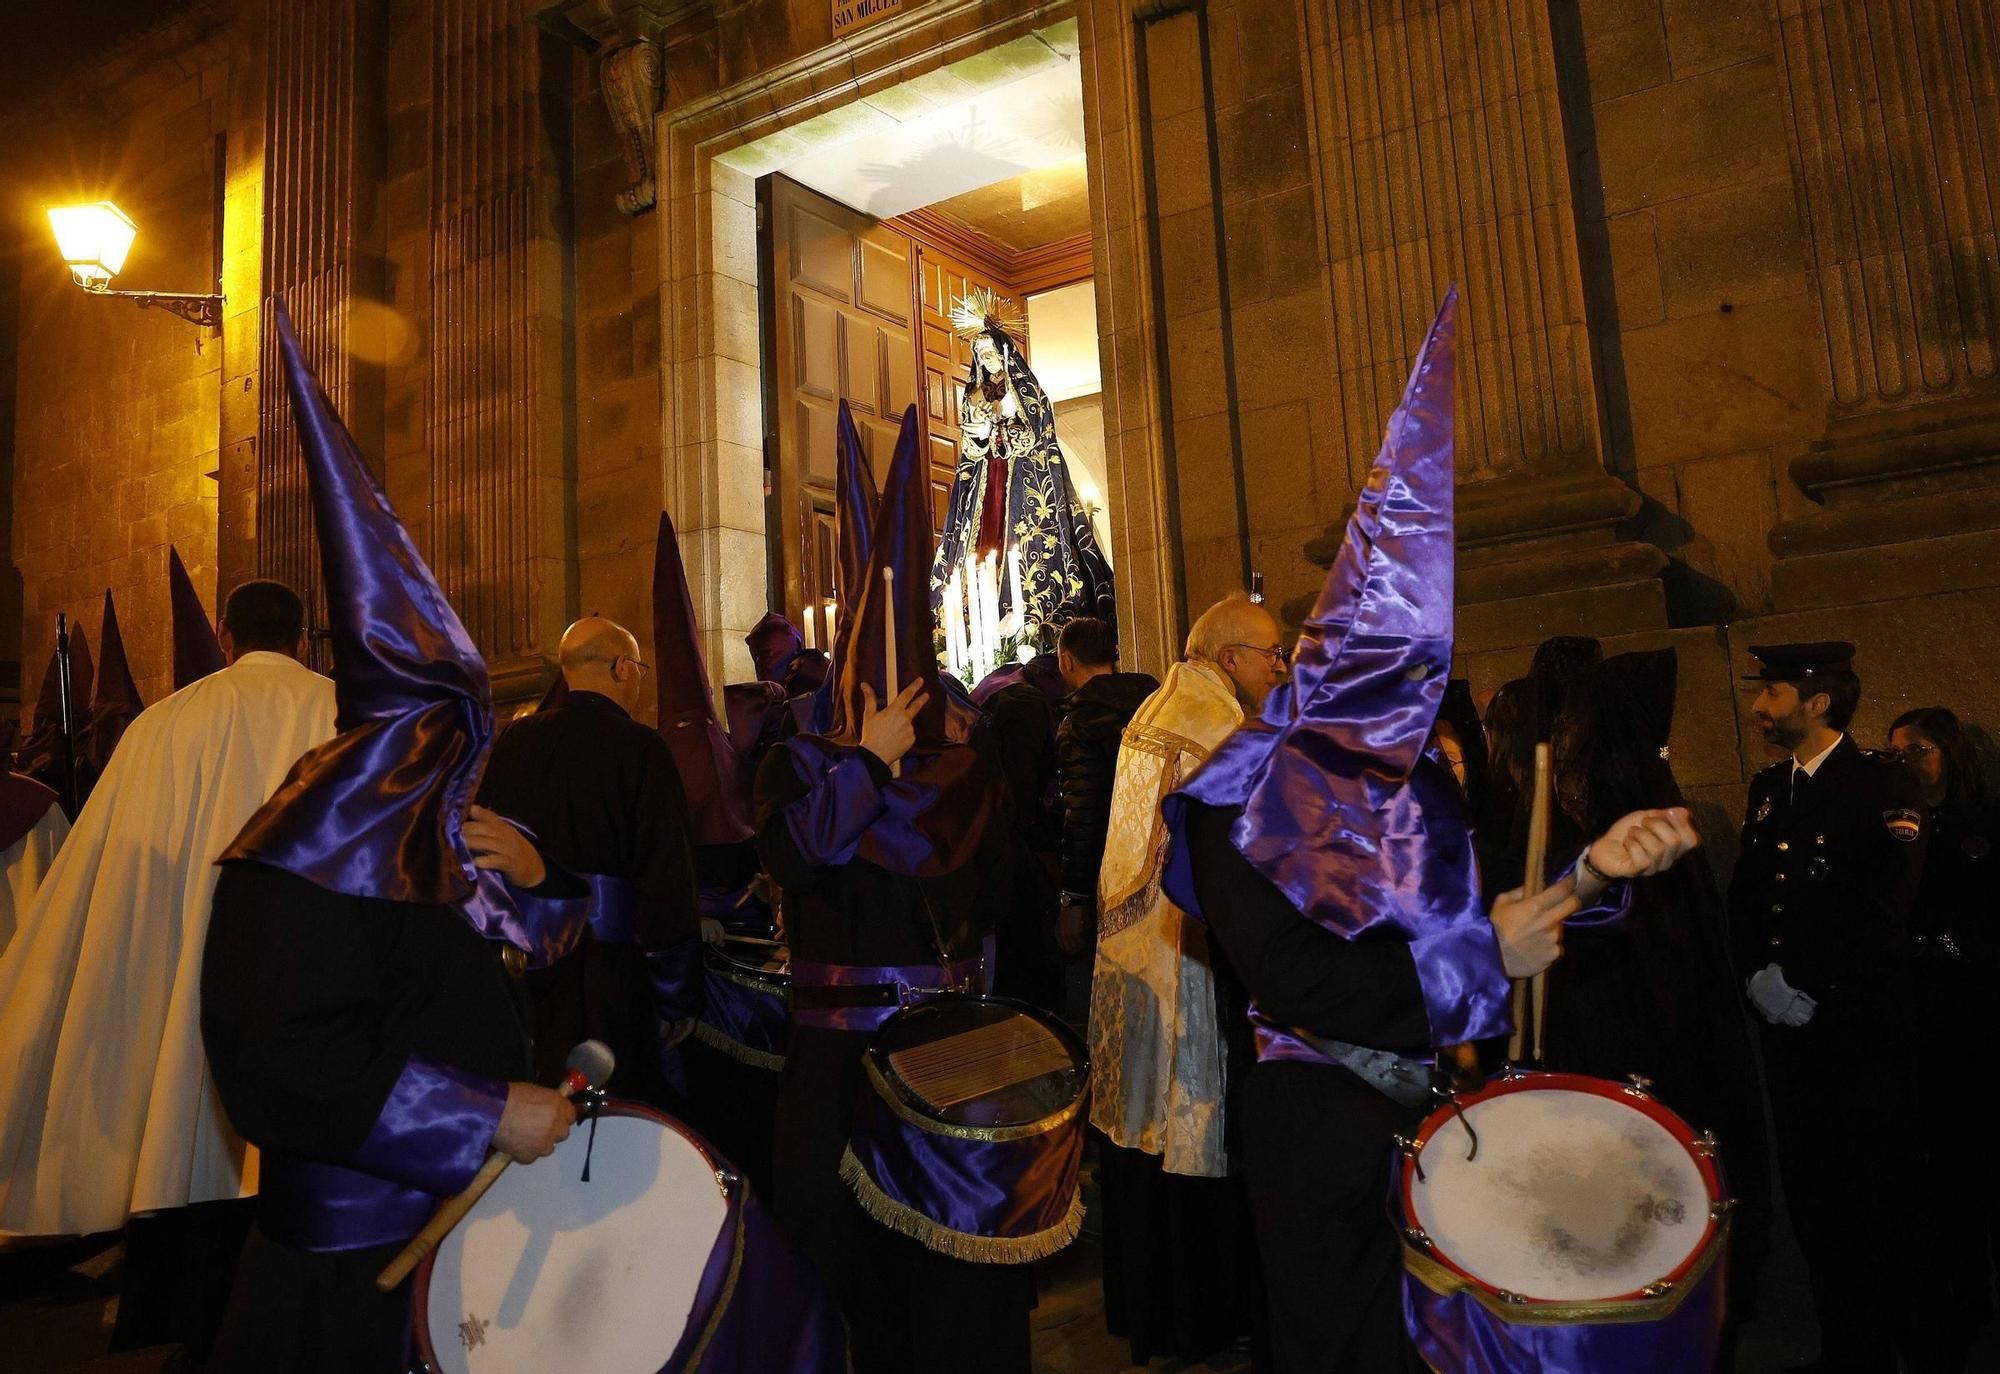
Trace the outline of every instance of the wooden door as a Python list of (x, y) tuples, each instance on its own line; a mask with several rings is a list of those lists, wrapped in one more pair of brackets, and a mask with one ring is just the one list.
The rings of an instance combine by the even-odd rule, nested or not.
[[(971, 361), (971, 343), (955, 332), (950, 317), (952, 307), (974, 287), (983, 286), (1006, 295), (1025, 317), (1025, 302), (1011, 293), (1011, 287), (932, 243), (920, 242), (916, 244), (926, 435), (934, 493), (934, 521), (940, 530), (948, 512), (948, 493), (955, 470), (961, 435), (959, 412), (963, 386)], [(1024, 326), (1016, 340), (1027, 357), (1028, 343)]]
[(766, 189), (763, 234), (769, 288), (766, 428), (776, 438), (771, 531), (784, 610), (807, 632), (809, 641), (830, 649), (820, 609), (832, 594), (836, 550), (832, 548), (837, 404), (847, 399), (877, 483), (887, 475), (903, 410), (917, 401), (915, 252), (907, 235), (775, 173)]

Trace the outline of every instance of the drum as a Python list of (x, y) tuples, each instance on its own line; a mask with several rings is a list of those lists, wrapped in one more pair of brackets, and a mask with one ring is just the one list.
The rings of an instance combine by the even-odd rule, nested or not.
[(509, 1168), (418, 1270), (413, 1303), (415, 1345), (432, 1374), (546, 1374), (553, 1370), (587, 1370), (594, 1374), (657, 1374), (677, 1353), (697, 1344), (712, 1313), (696, 1311), (704, 1271), (735, 1210), (735, 1180), (701, 1143), (671, 1118), (638, 1105), (614, 1102), (576, 1128), (549, 1158)]
[(1707, 1370), (1713, 1366), (1723, 1315), (1728, 1210), (1712, 1137), (1700, 1136), (1643, 1088), (1575, 1075), (1509, 1072), (1432, 1113), (1403, 1151), (1397, 1188), (1405, 1240), (1405, 1309), (1417, 1348), (1434, 1368), (1456, 1371)]
[(953, 993), (896, 1011), (873, 1035), (865, 1060), (867, 1077), (842, 1170), (867, 1210), (883, 1223), (945, 1254), (993, 1262), (1019, 1262), (1054, 1253), (1075, 1238), (1083, 1217), (1078, 1185), (1090, 1068), (1081, 1042), (1064, 1024), (1036, 1008), (1008, 999)]
[(738, 1061), (775, 1072), (783, 1067), (790, 1022), (791, 983), (789, 950), (782, 942), (745, 936), (727, 936), (722, 942), (703, 947), (705, 1004), (694, 1034), (704, 1043)]

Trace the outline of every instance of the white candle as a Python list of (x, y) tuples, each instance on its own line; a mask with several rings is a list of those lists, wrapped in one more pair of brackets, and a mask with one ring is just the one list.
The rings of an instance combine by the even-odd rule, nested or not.
[(943, 599), (946, 668), (954, 677), (960, 673), (960, 630), (962, 615), (958, 574), (955, 570), (947, 579)]
[(834, 598), (827, 598), (823, 604), (823, 617), (825, 641), (825, 647), (830, 651), (837, 642), (836, 627), (837, 604)]
[(1007, 552), (1011, 609), (1018, 623), (1025, 627), (1027, 617), (1022, 596), (1021, 573), (1021, 558), (1018, 546), (1010, 545)]
[(998, 571), (996, 555), (989, 551), (981, 566), (982, 607), (986, 625), (987, 637), (984, 656), (981, 661), (981, 677), (998, 666), (1000, 648), (998, 598)]

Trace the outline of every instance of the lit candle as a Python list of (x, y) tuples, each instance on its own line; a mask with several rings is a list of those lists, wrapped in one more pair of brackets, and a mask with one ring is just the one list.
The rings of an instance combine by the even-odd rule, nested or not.
[(823, 617), (825, 640), (825, 647), (830, 651), (837, 642), (836, 629), (837, 601), (828, 597), (823, 603)]

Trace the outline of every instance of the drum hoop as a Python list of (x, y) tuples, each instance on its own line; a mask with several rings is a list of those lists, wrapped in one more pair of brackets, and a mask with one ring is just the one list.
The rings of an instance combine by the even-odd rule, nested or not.
[[(727, 1180), (730, 1176), (708, 1144), (681, 1122), (642, 1103), (619, 1099), (607, 1099), (593, 1115), (597, 1117), (632, 1117), (652, 1120), (683, 1137), (703, 1157), (722, 1192), (726, 1213), (740, 1210), (734, 1203)], [(411, 1293), (411, 1337), (426, 1370), (439, 1369), (435, 1350), (431, 1343), (428, 1316), (428, 1298), (433, 1272), (442, 1248), (441, 1243), (424, 1257), (415, 1272)]]
[(1665, 1320), (1679, 1308), (1726, 1250), (1729, 1225), (1726, 1217), (1716, 1226), (1690, 1261), (1675, 1272), (1666, 1291), (1590, 1300), (1553, 1300), (1522, 1297), (1517, 1301), (1506, 1300), (1490, 1284), (1469, 1275), (1446, 1260), (1426, 1253), (1404, 1240), (1405, 1271), (1435, 1294), (1446, 1297), (1466, 1292), (1487, 1311), (1507, 1324), (1529, 1326), (1641, 1323)]
[[(1399, 1157), (1398, 1197), (1406, 1225), (1415, 1226), (1413, 1158), (1418, 1160), (1434, 1134), (1464, 1109), (1523, 1091), (1562, 1089), (1608, 1098), (1631, 1106), (1662, 1126), (1687, 1152), (1709, 1192), (1711, 1207), (1703, 1236), (1685, 1261), (1649, 1286), (1671, 1285), (1665, 1294), (1653, 1294), (1644, 1289), (1608, 1298), (1576, 1301), (1524, 1297), (1519, 1303), (1504, 1302), (1493, 1285), (1459, 1266), (1435, 1242), (1427, 1253), (1405, 1239), (1406, 1266), (1435, 1291), (1471, 1290), (1490, 1309), (1512, 1321), (1610, 1320), (1606, 1317), (1522, 1315), (1531, 1310), (1540, 1313), (1604, 1308), (1607, 1312), (1650, 1308), (1665, 1303), (1662, 1315), (1673, 1310), (1697, 1273), (1713, 1263), (1716, 1240), (1728, 1231), (1726, 1215), (1718, 1217), (1715, 1208), (1723, 1199), (1722, 1179), (1712, 1154), (1702, 1154), (1691, 1126), (1649, 1093), (1641, 1094), (1628, 1085), (1584, 1075), (1546, 1072), (1510, 1072), (1495, 1077), (1481, 1088), (1433, 1111), (1423, 1122), (1412, 1142), (1414, 1150)], [(1448, 1290), (1418, 1272), (1419, 1265), (1455, 1276), (1457, 1282)], [(1637, 1315), (1630, 1320), (1652, 1320)]]
[[(972, 1141), (995, 1142), (1029, 1138), (1066, 1127), (1079, 1115), (1088, 1096), (1092, 1070), (1081, 1040), (1064, 1024), (1031, 1005), (1012, 998), (958, 993), (947, 993), (896, 1011), (878, 1028), (871, 1040), (864, 1062), (870, 1080), (879, 1096), (903, 1121), (933, 1134)], [(882, 1034), (900, 1019), (950, 1001), (999, 1006), (1026, 1015), (1054, 1033), (1077, 1060), (1082, 1078), (1075, 1096), (1068, 1104), (1038, 1121), (1009, 1126), (983, 1127), (941, 1121), (927, 1113), (886, 1063), (888, 1052), (882, 1048)]]

